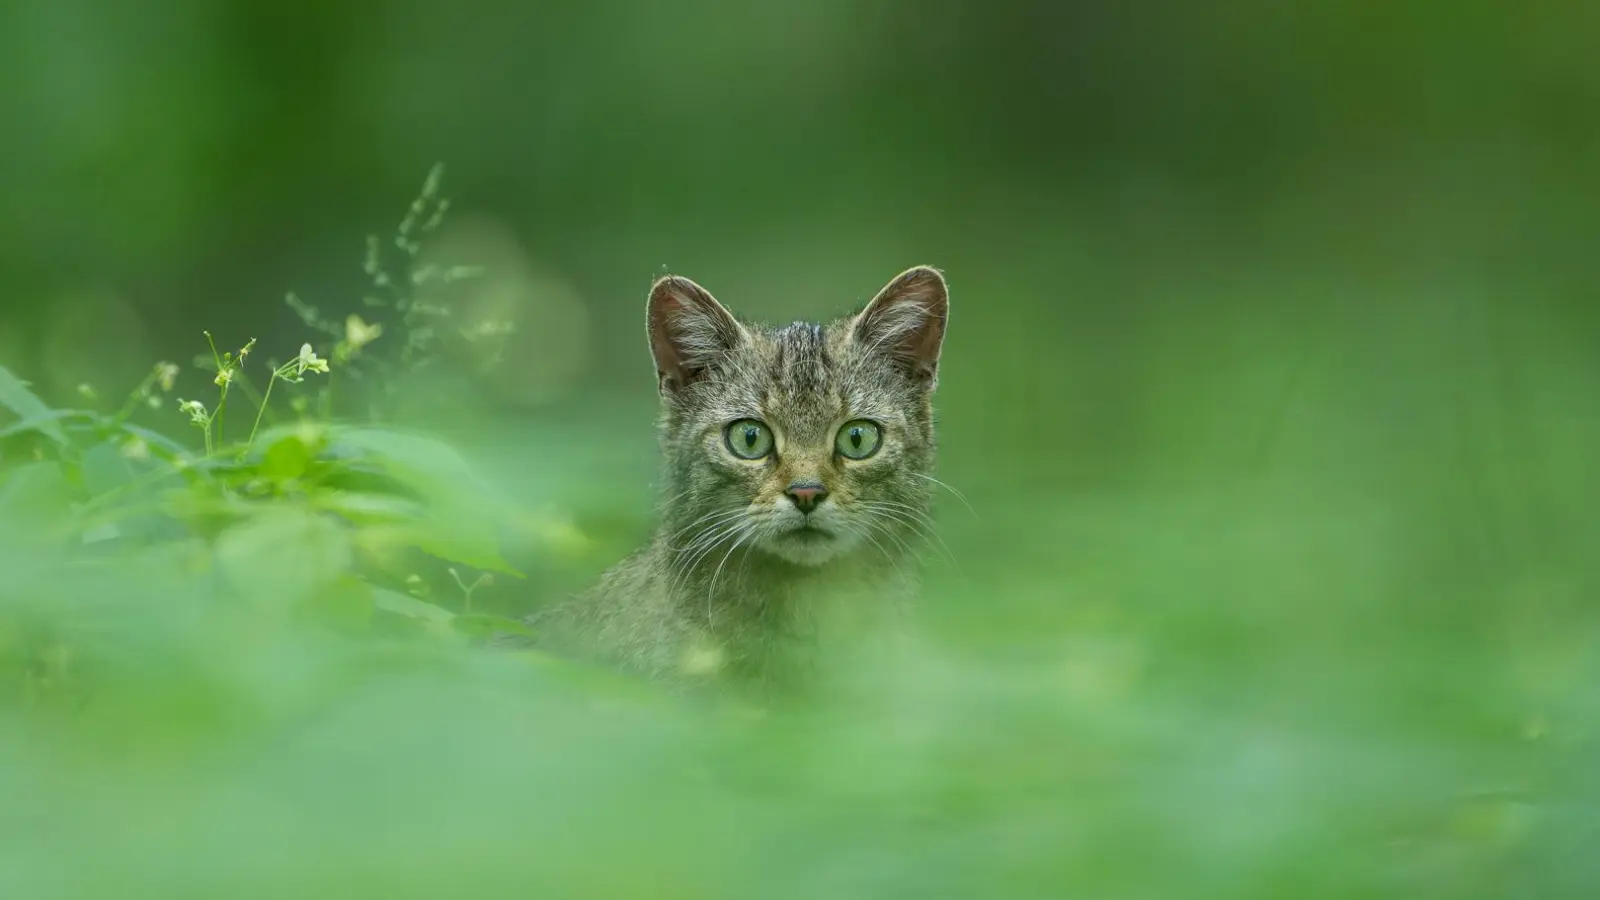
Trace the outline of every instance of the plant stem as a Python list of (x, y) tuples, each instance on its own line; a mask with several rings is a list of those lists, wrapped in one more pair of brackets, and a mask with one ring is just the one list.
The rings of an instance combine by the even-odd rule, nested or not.
[[(223, 434), (223, 424), (222, 419), (225, 409), (228, 391), (228, 384), (223, 362), (217, 350), (212, 336), (209, 331), (204, 331), (205, 335), (212, 353), (218, 376), (220, 380), (220, 394), (218, 404), (210, 419), (216, 426), (216, 439), (220, 441)], [(207, 457), (212, 454), (212, 435), (208, 424), (207, 433)]]
[(228, 393), (228, 386), (226, 382), (221, 386), (220, 395), (218, 405), (214, 413), (212, 418), (216, 425), (216, 440), (220, 443), (223, 436), (223, 423), (222, 419), (226, 404)]
[(266, 410), (272, 389), (278, 379), (279, 371), (274, 371), (271, 376), (258, 408), (258, 412), (246, 443), (240, 454), (242, 457), (248, 454), (252, 447), (264, 414)]
[(120, 425), (131, 417), (141, 400), (145, 397), (146, 393), (157, 381), (158, 373), (152, 371), (128, 397), (125, 403), (110, 419), (113, 424)]
[(321, 414), (324, 419), (332, 419), (332, 403), (334, 374), (331, 370), (326, 380), (321, 399)]

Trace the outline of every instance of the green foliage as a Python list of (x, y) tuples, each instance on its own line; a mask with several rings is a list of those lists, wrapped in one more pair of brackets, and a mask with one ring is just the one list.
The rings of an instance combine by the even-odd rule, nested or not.
[[(381, 380), (427, 365), (442, 336), (404, 337), (440, 314), (330, 325), (281, 351), (246, 341), (201, 359), (215, 395), (178, 399), (179, 367), (159, 363), (116, 410), (54, 408), (0, 368), (0, 898), (569, 896), (590, 897), (1589, 897), (1598, 886), (1585, 850), (1595, 837), (1594, 690), (1599, 663), (1592, 571), (1556, 535), (1516, 558), (1517, 532), (1499, 533), (1499, 557), (1456, 549), (1449, 527), (1480, 485), (1432, 455), (1356, 465), (1366, 432), (1316, 422), (1314, 454), (1337, 455), (1380, 499), (1331, 478), (1085, 480), (1020, 454), (1017, 420), (983, 420), (993, 388), (954, 372), (941, 389), (945, 443), (964, 494), (940, 526), (959, 570), (931, 551), (924, 627), (903, 643), (863, 639), (833, 649), (814, 695), (775, 703), (734, 693), (685, 698), (539, 653), (484, 651), (486, 637), (525, 630), (513, 617), (557, 586), (548, 568), (598, 542), (606, 551), (575, 565), (588, 578), (644, 530), (649, 431), (598, 400), (578, 418), (487, 428), (492, 452), (394, 421)], [(630, 455), (594, 460), (637, 438), (638, 483), (598, 471)], [(1576, 453), (1559, 483), (1584, 488), (1587, 459)], [(529, 513), (515, 488), (530, 484), (554, 499)], [(1380, 394), (1428, 383), (1406, 369)], [(1574, 518), (1572, 543), (1586, 543), (1594, 527)], [(557, 509), (583, 504), (576, 530)]]
[(58, 420), (70, 414), (65, 411), (51, 410), (45, 403), (32, 393), (27, 384), (16, 377), (9, 371), (0, 366), (0, 409), (6, 409), (21, 420), (0, 431), (0, 438), (25, 431), (36, 430), (61, 444), (66, 440)]
[[(510, 513), (456, 450), (439, 438), (405, 428), (348, 423), (312, 413), (304, 392), (289, 399), (293, 420), (269, 425), (275, 396), (335, 375), (335, 365), (352, 366), (384, 330), (354, 317), (322, 353), (309, 341), (283, 363), (269, 363), (259, 392), (251, 384), (254, 339), (234, 351), (220, 351), (207, 331), (214, 402), (172, 396), (181, 370), (171, 363), (158, 363), (116, 412), (52, 408), (9, 370), (0, 367), (0, 407), (14, 419), (0, 428), (0, 489), (8, 522), (27, 531), (72, 571), (85, 564), (108, 569), (131, 559), (177, 558), (187, 572), (204, 572), (205, 593), (243, 615), (283, 616), (319, 622), (340, 631), (386, 628), (396, 619), (427, 624), (424, 633), (449, 641), (528, 631), (517, 621), (472, 610), (471, 595), (492, 573), (522, 578), (502, 556), (502, 534)], [(423, 230), (435, 228), (443, 210), (436, 168), (395, 241), (412, 257), (419, 251), (417, 210), (433, 211)], [(130, 421), (145, 406), (188, 421), (203, 435), (198, 450)], [(419, 555), (445, 565), (456, 592), (435, 591), (416, 571)], [(241, 393), (256, 401), (243, 437), (230, 441), (226, 426)], [(60, 638), (47, 628), (43, 640), (14, 644), (15, 661), (32, 659)], [(395, 355), (414, 364), (426, 342), (411, 340)], [(330, 410), (325, 385), (315, 408)], [(368, 263), (380, 282), (396, 277)], [(479, 574), (467, 584), (454, 566)], [(13, 621), (10, 633), (33, 633)], [(16, 609), (42, 609), (40, 604), (22, 603)], [(401, 319), (402, 335), (414, 323)]]

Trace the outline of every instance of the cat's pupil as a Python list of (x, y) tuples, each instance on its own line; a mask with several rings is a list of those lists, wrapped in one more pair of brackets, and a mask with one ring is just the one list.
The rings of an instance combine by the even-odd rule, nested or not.
[(854, 448), (859, 449), (862, 441), (862, 429), (858, 427), (850, 429), (850, 440)]
[(753, 448), (757, 440), (758, 434), (756, 429), (752, 427), (747, 427), (744, 432), (744, 436), (747, 448)]

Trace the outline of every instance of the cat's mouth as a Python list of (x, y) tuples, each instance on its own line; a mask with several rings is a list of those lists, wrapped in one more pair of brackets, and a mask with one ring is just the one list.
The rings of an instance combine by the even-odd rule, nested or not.
[(841, 534), (810, 522), (803, 522), (773, 535), (764, 542), (764, 549), (780, 558), (797, 565), (810, 566), (822, 565), (848, 548), (848, 543)]

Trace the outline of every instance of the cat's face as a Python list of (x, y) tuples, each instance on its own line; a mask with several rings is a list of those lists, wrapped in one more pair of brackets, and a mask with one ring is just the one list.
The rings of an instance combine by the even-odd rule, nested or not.
[(649, 297), (649, 330), (664, 407), (663, 440), (668, 479), (664, 513), (671, 540), (693, 566), (695, 553), (723, 555), (735, 545), (755, 548), (796, 565), (816, 566), (858, 551), (881, 552), (892, 559), (927, 522), (934, 444), (931, 402), (948, 312), (946, 283), (936, 270), (918, 266), (893, 279), (859, 314), (824, 325), (801, 323), (776, 328), (740, 322), (697, 284), (675, 276), (658, 280)]

